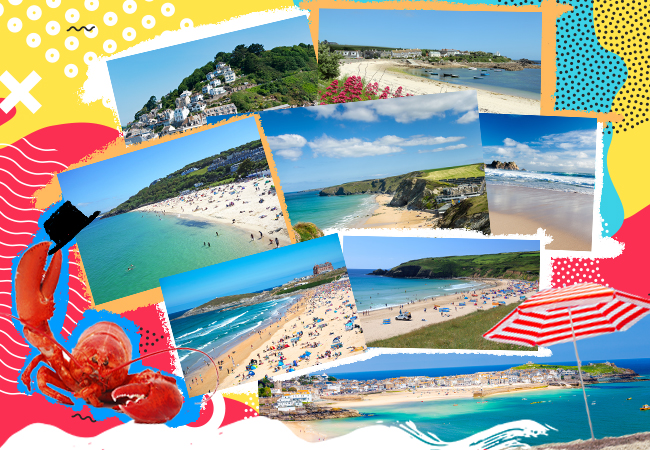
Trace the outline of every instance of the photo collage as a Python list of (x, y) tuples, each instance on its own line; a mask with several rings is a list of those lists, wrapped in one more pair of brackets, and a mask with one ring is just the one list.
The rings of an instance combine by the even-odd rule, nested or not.
[[(262, 420), (280, 421), (302, 442), (321, 442), (381, 426), (396, 427), (429, 447), (476, 438), (476, 449), (548, 444), (627, 435), (648, 431), (650, 367), (646, 334), (650, 302), (607, 283), (597, 263), (585, 259), (600, 245), (601, 209), (604, 129), (596, 116), (544, 113), (543, 78), (552, 62), (543, 51), (543, 12), (502, 10), (407, 10), (319, 8), (314, 29), (306, 14), (112, 58), (106, 62), (119, 122), (119, 149), (57, 173), (59, 209), (40, 223), (57, 248), (32, 246), (14, 267), (16, 308), (26, 340), (40, 352), (19, 379), (22, 394), (37, 385), (39, 394), (66, 403), (58, 389), (97, 408), (120, 410), (140, 423), (203, 418), (205, 402), (230, 392), (252, 392), (247, 408)], [(74, 350), (53, 342), (47, 323), (34, 322), (19, 296), (52, 299), (62, 263), (74, 253), (59, 278), (85, 283), (98, 322), (84, 333), (61, 335), (78, 343)], [(101, 318), (102, 311), (123, 311), (134, 324), (148, 307), (154, 307), (161, 326), (114, 330)], [(133, 412), (145, 397), (164, 387), (185, 396), (175, 411)], [(146, 371), (114, 381), (122, 367), (150, 356), (175, 376)], [(63, 214), (77, 215), (80, 225), (75, 233), (55, 238)], [(117, 339), (107, 356), (87, 350), (98, 338)], [(29, 375), (41, 360), (55, 369), (47, 374)], [(56, 315), (57, 326), (76, 323), (70, 307), (66, 317)], [(26, 275), (41, 277), (38, 288)]]

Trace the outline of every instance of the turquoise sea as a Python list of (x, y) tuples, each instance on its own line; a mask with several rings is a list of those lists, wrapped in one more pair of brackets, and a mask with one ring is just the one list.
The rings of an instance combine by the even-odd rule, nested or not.
[(365, 221), (364, 218), (369, 215), (376, 209), (377, 205), (374, 200), (375, 195), (367, 194), (340, 196), (318, 196), (318, 190), (289, 193), (284, 195), (290, 219), (293, 225), (299, 222), (311, 222), (326, 232), (330, 229), (350, 227), (357, 223)]
[[(327, 420), (310, 422), (310, 426), (316, 431), (331, 437), (343, 435), (362, 427), (380, 424), (386, 426), (397, 426), (411, 420), (420, 432), (434, 434), (444, 441), (456, 441), (504, 423), (527, 419), (554, 428), (547, 434), (519, 439), (530, 446), (554, 442), (566, 442), (578, 439), (588, 439), (590, 435), (583, 396), (581, 389), (560, 389), (536, 392), (532, 391), (487, 397), (487, 403), (478, 403), (473, 399), (456, 399), (406, 403), (384, 406), (355, 408), (368, 416), (356, 418)], [(650, 431), (650, 411), (640, 411), (641, 405), (650, 404), (650, 380), (628, 383), (604, 383), (586, 387), (594, 431), (596, 438)], [(613, 361), (620, 367), (631, 368), (641, 375), (650, 378), (650, 359)], [(401, 376), (398, 371), (390, 371), (391, 375), (372, 373), (365, 374), (371, 378), (363, 378), (362, 374), (341, 374), (339, 378), (365, 379)], [(460, 373), (474, 373), (495, 368), (465, 368), (473, 371)], [(448, 369), (450, 375), (456, 373), (457, 369)], [(571, 361), (558, 364), (576, 365)], [(404, 376), (412, 376), (416, 374), (410, 373)]]
[(459, 292), (480, 289), (486, 285), (484, 283), (462, 280), (412, 279), (405, 279), (367, 275), (375, 269), (348, 269), (350, 280), (358, 310), (362, 311), (400, 305), (430, 297), (448, 295)]
[[(248, 337), (254, 330), (263, 328), (280, 319), (288, 308), (295, 303), (299, 296), (288, 296), (284, 298), (260, 303), (251, 306), (232, 309), (225, 307), (206, 313), (173, 320), (170, 322), (176, 346), (194, 348), (205, 352), (216, 358)], [(178, 351), (180, 360), (184, 373), (189, 373), (203, 364), (205, 357), (198, 352)]]
[[(95, 303), (100, 304), (151, 289), (159, 287), (159, 279), (165, 277), (264, 251), (270, 248), (261, 240), (250, 241), (250, 234), (226, 225), (188, 219), (172, 215), (159, 216), (155, 213), (130, 212), (93, 222), (79, 233), (76, 238)], [(133, 270), (127, 270), (133, 264)]]
[[(521, 71), (503, 71), (499, 72), (489, 69), (486, 76), (480, 76), (481, 70), (470, 70), (466, 68), (449, 68), (427, 69), (440, 75), (433, 75), (423, 69), (415, 69), (404, 69), (409, 74), (439, 81), (466, 86), (477, 89), (482, 89), (503, 94), (517, 96), (531, 99), (540, 100), (541, 96), (541, 69), (525, 69)], [(450, 73), (458, 76), (458, 78), (446, 77), (441, 76), (444, 73)], [(474, 79), (473, 76), (479, 76), (481, 79)]]

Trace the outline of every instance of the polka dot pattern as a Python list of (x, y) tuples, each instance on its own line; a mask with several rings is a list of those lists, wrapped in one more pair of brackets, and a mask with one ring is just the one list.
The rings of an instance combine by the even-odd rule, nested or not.
[(140, 326), (138, 333), (141, 337), (139, 346), (141, 353), (148, 353), (148, 351), (152, 351), (164, 349), (168, 348), (162, 335), (158, 335), (154, 332), (149, 332), (151, 331)]
[(569, 258), (563, 258), (559, 259), (552, 259), (553, 271), (553, 277), (551, 283), (551, 288), (559, 288), (572, 285), (577, 283), (590, 282), (596, 283), (608, 286), (603, 277), (601, 276), (599, 266), (599, 260), (595, 259)]
[(593, 15), (597, 35), (604, 48), (616, 53), (624, 62), (627, 67), (627, 79), (621, 89), (613, 105), (613, 111), (624, 117), (623, 121), (613, 124), (612, 129), (616, 133), (627, 131), (647, 122), (650, 112), (650, 96), (648, 92), (650, 85), (650, 74), (648, 70), (648, 58), (650, 54), (650, 42), (647, 35), (648, 15), (650, 8), (647, 2), (640, 0), (605, 0), (594, 3)]
[(557, 55), (556, 89), (554, 110), (563, 110), (605, 112), (611, 112), (613, 99), (627, 77), (627, 71), (623, 60), (615, 54), (603, 48), (600, 44), (595, 33), (592, 17), (592, 9), (597, 2), (586, 0), (563, 0), (561, 4), (573, 6), (573, 10), (564, 14), (557, 19), (556, 47)]

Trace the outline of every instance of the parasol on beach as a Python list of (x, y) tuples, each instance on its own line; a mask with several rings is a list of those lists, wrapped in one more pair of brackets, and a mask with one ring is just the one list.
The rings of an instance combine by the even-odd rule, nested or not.
[(490, 330), (483, 335), (486, 339), (504, 343), (531, 346), (545, 346), (573, 341), (592, 440), (594, 436), (587, 398), (582, 376), (581, 362), (578, 353), (576, 341), (582, 339), (620, 331), (625, 331), (650, 312), (650, 300), (593, 283), (581, 283), (561, 288), (544, 290), (526, 300)]

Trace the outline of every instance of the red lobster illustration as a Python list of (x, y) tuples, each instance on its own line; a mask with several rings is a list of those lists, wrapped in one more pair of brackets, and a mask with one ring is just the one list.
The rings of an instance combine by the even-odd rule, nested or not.
[(73, 405), (72, 400), (48, 385), (67, 391), (96, 407), (111, 407), (124, 413), (139, 423), (164, 423), (176, 416), (182, 407), (183, 399), (174, 378), (148, 369), (140, 373), (128, 374), (132, 351), (131, 342), (125, 333), (117, 324), (109, 322), (98, 322), (83, 332), (71, 353), (55, 340), (48, 323), (54, 313), (53, 296), (60, 273), (62, 259), (60, 251), (55, 253), (46, 272), (44, 272), (50, 242), (42, 242), (28, 249), (19, 262), (15, 280), (16, 306), (26, 339), (41, 352), (28, 365), (21, 378), (23, 383), (30, 389), (32, 371), (41, 362), (47, 363), (37, 371), (37, 384), (42, 393), (64, 404)]

